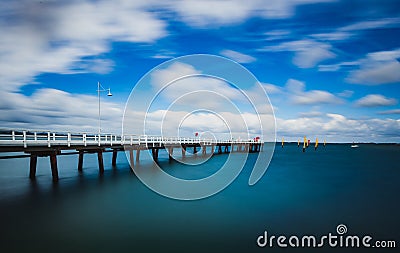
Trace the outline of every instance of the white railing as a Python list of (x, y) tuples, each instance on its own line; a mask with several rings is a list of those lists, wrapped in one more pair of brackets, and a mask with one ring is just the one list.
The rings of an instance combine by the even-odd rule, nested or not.
[(262, 143), (262, 140), (222, 140), (193, 138), (171, 137), (140, 135), (130, 135), (100, 134), (96, 134), (78, 133), (80, 134), (68, 133), (42, 132), (20, 131), (2, 131), (0, 134), (0, 146), (22, 146), (26, 148), (29, 146), (45, 146), (49, 147), (54, 146), (91, 146), (98, 145), (96, 146), (108, 145), (112, 146), (119, 145), (142, 145), (155, 147), (165, 145), (195, 144), (206, 145), (229, 144), (233, 145), (238, 144)]

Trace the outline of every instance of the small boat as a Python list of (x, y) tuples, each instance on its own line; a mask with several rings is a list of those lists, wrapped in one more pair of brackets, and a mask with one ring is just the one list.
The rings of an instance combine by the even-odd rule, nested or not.
[(359, 146), (353, 142), (353, 145), (352, 143), (351, 148), (358, 148)]

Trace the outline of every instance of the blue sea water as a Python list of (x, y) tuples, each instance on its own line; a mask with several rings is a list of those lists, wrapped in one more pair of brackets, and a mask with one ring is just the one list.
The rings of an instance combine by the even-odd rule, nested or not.
[[(257, 237), (265, 232), (276, 235), (323, 235), (336, 232), (338, 224), (346, 224), (349, 235), (371, 235), (374, 239), (395, 240), (400, 248), (400, 205), (399, 201), (400, 185), (400, 146), (385, 144), (361, 144), (359, 148), (353, 150), (349, 144), (330, 144), (315, 151), (311, 147), (304, 153), (294, 144), (286, 144), (284, 148), (277, 146), (268, 170), (261, 180), (252, 187), (247, 184), (257, 153), (251, 153), (243, 170), (235, 181), (223, 191), (206, 199), (191, 201), (178, 201), (161, 196), (147, 188), (130, 170), (126, 157), (120, 152), (115, 169), (111, 165), (111, 153), (105, 153), (104, 158), (106, 170), (104, 176), (99, 176), (96, 155), (85, 155), (83, 174), (77, 171), (77, 155), (62, 156), (58, 159), (60, 180), (58, 184), (52, 184), (48, 158), (39, 158), (38, 164), (37, 179), (33, 182), (28, 179), (29, 158), (0, 160), (0, 252), (7, 252), (275, 252), (288, 251), (277, 246), (270, 248), (259, 248), (256, 243)], [(168, 160), (166, 153), (161, 153), (159, 163), (167, 173), (184, 178), (201, 178), (215, 173), (227, 158), (227, 154), (215, 155), (203, 165), (190, 167)], [(325, 247), (321, 249), (292, 249), (297, 252), (351, 252), (355, 249)], [(138, 166), (144, 169), (152, 169), (152, 161), (142, 160)], [(384, 249), (388, 252), (396, 252), (396, 249)]]

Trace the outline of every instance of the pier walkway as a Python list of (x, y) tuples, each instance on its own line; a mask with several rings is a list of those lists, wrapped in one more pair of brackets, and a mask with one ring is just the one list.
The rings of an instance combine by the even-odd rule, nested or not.
[[(160, 149), (167, 149), (171, 159), (175, 148), (181, 149), (183, 159), (186, 156), (188, 147), (193, 149), (193, 154), (197, 154), (197, 148), (202, 151), (202, 155), (206, 155), (207, 147), (211, 147), (211, 154), (215, 153), (217, 147), (217, 153), (238, 152), (258, 152), (262, 150), (263, 144), (262, 140), (221, 140), (194, 138), (168, 137), (140, 135), (91, 134), (81, 133), (77, 134), (71, 133), (41, 132), (27, 131), (1, 130), (0, 133), (0, 153), (9, 153), (20, 152), (17, 154), (8, 154), (0, 156), (0, 159), (9, 159), (25, 157), (30, 157), (30, 164), (29, 177), (35, 180), (38, 157), (49, 157), (53, 181), (57, 182), (58, 178), (57, 156), (62, 155), (67, 155), (78, 154), (78, 170), (82, 172), (83, 166), (83, 158), (85, 153), (97, 153), (98, 159), (99, 173), (104, 173), (103, 152), (112, 152), (112, 166), (116, 165), (118, 151), (127, 151), (130, 155), (130, 164), (134, 167), (134, 160), (139, 161), (141, 150), (150, 150), (154, 160), (158, 161), (158, 154)], [(134, 150), (136, 153), (136, 159), (134, 159)], [(25, 154), (18, 154), (21, 152)]]

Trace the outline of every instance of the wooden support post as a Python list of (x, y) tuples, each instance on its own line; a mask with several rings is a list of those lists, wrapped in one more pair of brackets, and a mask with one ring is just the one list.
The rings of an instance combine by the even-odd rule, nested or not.
[(182, 154), (182, 158), (185, 158), (186, 152), (185, 148), (186, 150), (186, 146), (182, 145), (182, 149), (181, 150)]
[(52, 174), (53, 182), (57, 182), (59, 179), (58, 175), (57, 160), (57, 154), (58, 153), (54, 152), (50, 154), (50, 161)]
[(207, 146), (203, 145), (202, 148), (202, 154), (205, 155), (206, 155), (206, 150)]
[(84, 151), (82, 150), (77, 151), (79, 152), (78, 165), (78, 171), (81, 172), (82, 172), (83, 165), (83, 161)]
[(115, 149), (113, 149), (112, 160), (112, 166), (116, 166), (117, 157), (118, 151)]
[(193, 154), (197, 154), (197, 150), (195, 145), (193, 148)]
[(224, 152), (227, 153), (228, 151), (228, 145), (225, 145), (225, 149)]
[(102, 174), (104, 173), (104, 169), (103, 156), (103, 152), (102, 150), (98, 150), (97, 153), (98, 157), (99, 173)]
[(221, 154), (222, 152), (222, 146), (220, 144), (218, 147), (218, 153)]
[(173, 157), (173, 147), (170, 147), (168, 148), (169, 160), (172, 160), (173, 159), (172, 155)]
[(152, 148), (152, 156), (154, 161), (158, 161), (158, 150), (160, 150), (156, 148)]
[(139, 147), (136, 151), (136, 161), (139, 162), (140, 155), (140, 151)]
[(35, 154), (31, 154), (30, 159), (30, 173), (29, 175), (30, 179), (34, 180), (36, 175), (37, 161), (37, 155)]
[(133, 149), (129, 149), (129, 153), (130, 163), (131, 168), (135, 167), (134, 166), (134, 158)]
[(213, 145), (212, 144), (211, 155), (213, 155), (215, 150), (215, 146)]

